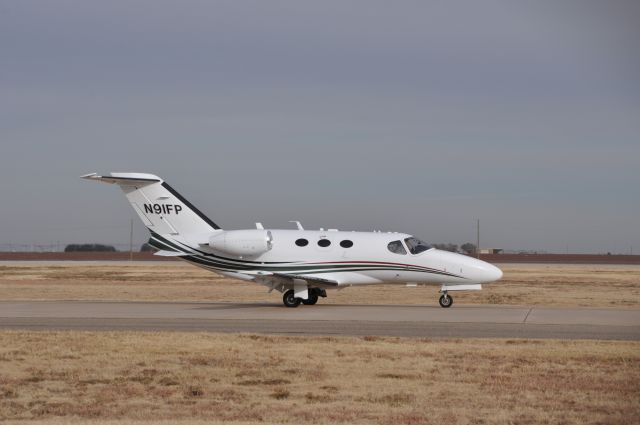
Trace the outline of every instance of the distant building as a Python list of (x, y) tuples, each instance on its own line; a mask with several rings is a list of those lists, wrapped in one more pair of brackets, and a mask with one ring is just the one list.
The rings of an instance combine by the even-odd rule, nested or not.
[(504, 249), (488, 248), (481, 248), (480, 250), (480, 254), (498, 254), (502, 252), (503, 250)]

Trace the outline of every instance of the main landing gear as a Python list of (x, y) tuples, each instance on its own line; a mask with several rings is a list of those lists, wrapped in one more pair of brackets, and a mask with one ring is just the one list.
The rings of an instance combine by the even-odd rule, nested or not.
[(314, 291), (309, 291), (308, 298), (307, 300), (302, 299), (302, 304), (307, 305), (315, 305), (317, 302), (319, 297), (317, 293)]
[(289, 290), (284, 293), (283, 298), (283, 302), (286, 307), (294, 308), (299, 306), (301, 302), (301, 298), (296, 298), (293, 290)]
[(450, 308), (453, 303), (453, 298), (450, 296), (448, 294), (445, 290), (439, 299), (439, 303), (441, 307), (446, 308)]
[(326, 297), (326, 290), (319, 288), (308, 288), (308, 299), (304, 299), (295, 297), (295, 293), (293, 289), (286, 291), (283, 296), (283, 302), (285, 306), (293, 308), (298, 307), (301, 303), (305, 305), (315, 305), (318, 301), (319, 297)]

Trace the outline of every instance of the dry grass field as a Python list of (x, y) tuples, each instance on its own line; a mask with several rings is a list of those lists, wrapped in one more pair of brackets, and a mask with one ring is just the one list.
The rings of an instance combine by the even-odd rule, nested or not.
[[(640, 342), (524, 340), (464, 340), (361, 337), (289, 337), (201, 333), (91, 332), (34, 332), (0, 331), (0, 423), (89, 424), (114, 425), (158, 423), (164, 425), (225, 423), (244, 424), (353, 424), (366, 423), (421, 424), (543, 424), (640, 424)], [(264, 302), (280, 303), (280, 296), (258, 285), (227, 279), (184, 263), (174, 262), (34, 263), (0, 263), (0, 300), (110, 300), (157, 301)], [(640, 266), (507, 264), (503, 280), (477, 292), (456, 295), (456, 303), (610, 307), (636, 308), (640, 307)], [(436, 304), (437, 287), (377, 286), (333, 292), (321, 302), (347, 304)]]
[[(140, 301), (200, 301), (223, 302), (280, 302), (280, 295), (276, 293), (268, 294), (266, 288), (258, 285), (225, 278), (182, 262), (106, 262), (100, 263), (68, 262), (48, 263), (15, 262), (0, 264), (0, 300), (117, 300)], [(493, 304), (640, 308), (640, 266), (604, 265), (579, 265), (505, 264), (500, 266), (506, 274), (500, 282), (485, 286), (483, 291), (454, 294), (456, 304)], [(433, 286), (413, 288), (389, 285), (354, 288), (331, 292), (321, 303), (354, 304), (437, 304), (438, 288)]]
[(332, 423), (455, 424), (520, 424), (543, 423), (566, 424), (636, 424), (640, 422), (640, 342), (489, 340), (437, 340), (390, 338), (294, 337), (189, 333), (63, 332), (48, 333), (0, 331), (0, 421), (43, 421), (47, 423), (129, 423), (166, 420), (171, 424), (234, 422), (316, 424)]

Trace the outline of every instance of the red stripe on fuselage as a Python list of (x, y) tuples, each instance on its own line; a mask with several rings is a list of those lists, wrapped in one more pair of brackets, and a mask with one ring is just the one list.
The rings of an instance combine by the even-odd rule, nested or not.
[(435, 268), (431, 268), (417, 265), (414, 265), (403, 263), (381, 262), (375, 261), (340, 261), (336, 262), (325, 262), (307, 263), (303, 263), (306, 265), (310, 265), (333, 264), (352, 264), (356, 265), (361, 264), (377, 264), (384, 265), (403, 266), (407, 267), (420, 268), (426, 270), (436, 270), (434, 271), (449, 273), (444, 270), (440, 270)]

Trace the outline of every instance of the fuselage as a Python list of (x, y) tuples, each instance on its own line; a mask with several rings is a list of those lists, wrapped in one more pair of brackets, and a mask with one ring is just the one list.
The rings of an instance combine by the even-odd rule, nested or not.
[(301, 275), (335, 281), (340, 286), (393, 283), (445, 284), (449, 285), (486, 283), (500, 279), (503, 273), (495, 266), (468, 256), (436, 249), (430, 247), (413, 254), (406, 241), (415, 239), (411, 235), (402, 233), (325, 231), (273, 229), (267, 231), (271, 238), (269, 250), (258, 255), (234, 255), (213, 249), (205, 241), (207, 237), (194, 235), (190, 238), (173, 237), (169, 235), (152, 234), (151, 243), (161, 250), (180, 250), (186, 253), (182, 258), (201, 267), (232, 277), (251, 280), (274, 274)]

